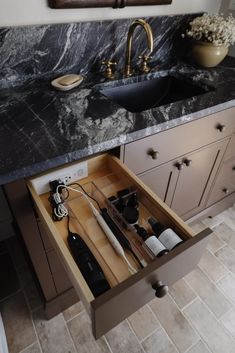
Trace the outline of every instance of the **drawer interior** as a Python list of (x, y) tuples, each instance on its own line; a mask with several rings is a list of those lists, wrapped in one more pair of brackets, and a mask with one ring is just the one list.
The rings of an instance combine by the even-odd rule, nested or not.
[[(93, 184), (107, 197), (115, 194), (120, 190), (131, 187), (138, 191), (139, 208), (140, 212), (139, 223), (144, 227), (148, 228), (146, 220), (150, 216), (157, 218), (161, 223), (170, 227), (176, 231), (185, 242), (180, 245), (174, 250), (162, 258), (154, 259), (146, 255), (145, 260), (148, 265), (142, 270), (137, 261), (128, 252), (126, 255), (131, 263), (136, 269), (137, 273), (133, 275), (130, 274), (126, 265), (113, 249), (94, 217), (86, 199), (79, 194), (71, 190), (69, 192), (69, 197), (66, 204), (70, 213), (70, 227), (72, 231), (77, 233), (82, 237), (89, 247), (99, 263), (110, 285), (111, 289), (97, 298), (95, 298), (78, 268), (70, 252), (67, 242), (68, 231), (67, 224), (67, 219), (57, 222), (53, 221), (51, 215), (51, 207), (48, 200), (49, 194), (45, 193), (41, 194), (37, 192), (37, 181), (40, 176), (30, 180), (28, 186), (35, 202), (38, 213), (48, 232), (51, 242), (58, 253), (79, 296), (92, 316), (99, 312), (105, 302), (109, 302), (108, 307), (115, 305), (115, 295), (119, 295), (121, 291), (125, 292), (130, 287), (134, 285), (145, 277), (148, 271), (152, 271), (168, 261), (172, 262), (172, 252), (178, 254), (186, 249), (188, 241), (192, 240), (192, 244), (196, 244), (196, 240), (192, 238), (194, 234), (191, 229), (130, 171), (124, 166), (120, 160), (107, 154), (88, 160), (88, 176), (78, 182), (89, 192)], [(94, 335), (99, 336), (108, 328), (112, 328), (108, 325), (101, 329), (99, 334)], [(148, 298), (147, 294), (143, 301), (142, 306)]]

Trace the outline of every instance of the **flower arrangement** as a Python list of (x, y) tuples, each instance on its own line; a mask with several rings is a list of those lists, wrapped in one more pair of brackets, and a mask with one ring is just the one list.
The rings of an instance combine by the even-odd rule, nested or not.
[(226, 18), (223, 17), (223, 14), (217, 15), (212, 15), (204, 14), (201, 16), (196, 18), (190, 22), (190, 29), (186, 30), (186, 34), (182, 34), (182, 38), (187, 37), (192, 38), (198, 41), (202, 41), (204, 42), (211, 43), (218, 46), (222, 45), (228, 47), (234, 44), (235, 40), (235, 18), (231, 14)]

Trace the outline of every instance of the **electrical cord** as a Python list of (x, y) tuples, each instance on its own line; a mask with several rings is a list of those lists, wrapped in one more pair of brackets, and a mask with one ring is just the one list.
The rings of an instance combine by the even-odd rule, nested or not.
[[(59, 193), (59, 189), (63, 189), (75, 191), (75, 192), (79, 193), (85, 197), (90, 207), (92, 212), (96, 219), (98, 223), (105, 233), (111, 244), (115, 250), (123, 259), (126, 263), (128, 267), (129, 273), (133, 274), (137, 272), (136, 270), (131, 264), (127, 258), (124, 251), (122, 247), (109, 227), (101, 215), (96, 208), (92, 203), (89, 198), (89, 196), (85, 191), (85, 193), (79, 190), (73, 188), (69, 186), (62, 184), (60, 184), (56, 186), (56, 190), (54, 194), (53, 195), (53, 201), (58, 204), (56, 205), (58, 206), (53, 209), (53, 212), (56, 216), (57, 217), (61, 219), (68, 216), (68, 210), (63, 204), (64, 201), (60, 192)], [(99, 204), (98, 201), (92, 198), (95, 202), (96, 201), (100, 209), (101, 209)]]

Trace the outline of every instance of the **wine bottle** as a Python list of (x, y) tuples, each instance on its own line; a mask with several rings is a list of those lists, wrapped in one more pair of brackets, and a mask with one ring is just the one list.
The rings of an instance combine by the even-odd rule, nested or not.
[(138, 235), (144, 240), (144, 242), (146, 245), (152, 252), (156, 257), (160, 257), (168, 253), (169, 251), (157, 238), (155, 235), (156, 234), (149, 235), (147, 231), (142, 227), (141, 227), (137, 224), (134, 225), (134, 226)]
[(183, 240), (170, 228), (163, 225), (158, 221), (152, 217), (151, 216), (148, 220), (148, 221), (151, 226), (153, 231), (158, 239), (169, 251), (172, 250), (183, 242)]

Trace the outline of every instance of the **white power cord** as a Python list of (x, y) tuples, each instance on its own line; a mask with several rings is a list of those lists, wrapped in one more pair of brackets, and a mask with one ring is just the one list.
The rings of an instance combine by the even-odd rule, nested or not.
[(79, 190), (70, 187), (65, 185), (58, 185), (56, 189), (56, 193), (53, 194), (53, 198), (54, 200), (57, 204), (57, 211), (55, 208), (54, 211), (55, 213), (58, 218), (62, 218), (68, 216), (68, 212), (67, 208), (63, 205), (63, 201), (59, 192), (59, 188), (65, 188), (65, 189), (74, 191), (78, 193), (79, 193), (85, 197), (98, 223), (103, 230), (117, 254), (123, 258), (123, 259), (126, 263), (128, 267), (129, 272), (132, 274), (136, 273), (137, 271), (131, 264), (127, 258), (124, 251), (122, 247), (109, 227), (105, 221), (102, 216), (93, 204), (85, 193)]

